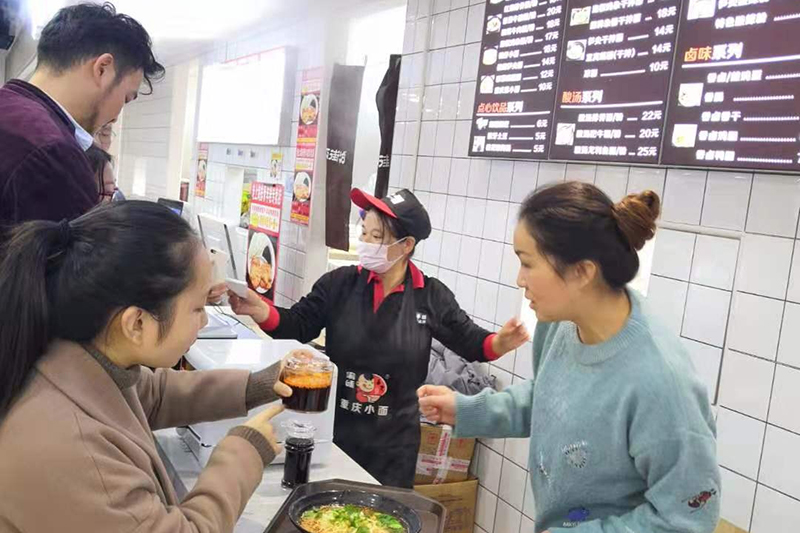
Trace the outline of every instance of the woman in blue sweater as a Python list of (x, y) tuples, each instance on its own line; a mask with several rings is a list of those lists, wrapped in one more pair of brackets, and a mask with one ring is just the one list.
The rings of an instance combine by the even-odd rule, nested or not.
[(715, 424), (707, 394), (678, 338), (650, 317), (640, 296), (626, 287), (640, 268), (637, 253), (654, 234), (661, 201), (653, 191), (631, 195), (616, 205), (596, 186), (570, 181), (539, 190), (523, 203), (513, 243), (521, 264), (518, 281), (539, 321), (534, 335), (534, 378), (497, 393), (488, 390), (474, 397), (461, 396), (443, 387), (424, 386), (419, 392), (421, 409), (429, 419), (454, 425), (458, 437), (530, 437), (529, 467), (536, 509), (536, 530), (562, 533), (566, 528), (575, 533), (712, 533), (719, 518), (720, 482), (716, 456)]

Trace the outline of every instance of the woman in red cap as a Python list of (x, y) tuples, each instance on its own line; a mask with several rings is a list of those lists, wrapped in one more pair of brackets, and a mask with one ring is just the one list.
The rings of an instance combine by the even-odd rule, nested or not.
[(271, 337), (278, 339), (292, 338), (305, 343), (317, 338), (325, 327), (327, 355), (339, 368), (337, 390), (334, 442), (383, 484), (412, 488), (420, 439), (419, 408), (416, 390), (426, 379), (433, 337), (469, 361), (491, 361), (519, 347), (529, 339), (527, 329), (514, 317), (496, 334), (477, 326), (459, 306), (452, 292), (437, 279), (426, 276), (410, 261), (416, 245), (430, 235), (431, 227), (427, 211), (410, 191), (402, 190), (381, 200), (354, 188), (351, 200), (364, 211), (362, 234), (357, 246), (361, 266), (340, 268), (321, 277), (308, 295), (290, 309), (277, 308), (251, 291), (245, 300), (229, 294), (235, 313), (252, 316)]

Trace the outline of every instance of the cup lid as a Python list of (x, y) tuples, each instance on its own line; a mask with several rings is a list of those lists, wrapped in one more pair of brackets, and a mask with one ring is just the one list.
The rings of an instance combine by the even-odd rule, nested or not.
[(332, 372), (333, 366), (329, 359), (308, 350), (294, 350), (285, 357), (285, 367), (292, 370), (311, 372)]
[(289, 437), (304, 439), (313, 439), (316, 429), (311, 423), (294, 419), (284, 421), (281, 425), (286, 431)]

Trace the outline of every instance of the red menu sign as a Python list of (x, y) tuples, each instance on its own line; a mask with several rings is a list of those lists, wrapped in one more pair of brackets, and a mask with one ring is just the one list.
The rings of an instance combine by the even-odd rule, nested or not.
[(321, 90), (323, 79), (323, 72), (321, 68), (304, 71), (302, 76), (301, 95), (297, 136), (297, 141), (291, 217), (291, 222), (308, 226), (310, 218), (312, 189), (321, 104)]
[(246, 269), (248, 285), (255, 291), (269, 299), (274, 300), (275, 287), (278, 268), (278, 256), (284, 192), (284, 185), (254, 182), (251, 187), (250, 226), (249, 230)]

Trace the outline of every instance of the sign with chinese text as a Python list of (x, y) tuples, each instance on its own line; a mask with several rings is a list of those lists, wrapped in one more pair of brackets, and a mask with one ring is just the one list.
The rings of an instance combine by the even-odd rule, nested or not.
[(795, 0), (685, 0), (671, 89), (662, 161), (666, 164), (797, 171), (800, 167), (800, 4)]
[(535, 159), (545, 159), (552, 125), (553, 108), (558, 76), (560, 49), (568, 0), (530, 0), (499, 2), (495, 0), (487, 0), (479, 64), (469, 155)]
[(326, 246), (346, 251), (349, 249), (350, 219), (351, 206), (350, 195), (352, 184), (358, 115), (364, 71), (364, 66), (351, 66), (334, 64), (330, 89), (329, 112), (327, 126), (326, 173)]
[(662, 130), (679, 17), (680, 0), (604, 0), (570, 0), (562, 53), (553, 130), (549, 158), (567, 160), (617, 161), (658, 164)]
[(298, 224), (307, 226), (310, 220), (313, 180), (321, 102), (321, 90), (324, 71), (320, 68), (303, 71), (302, 79), (295, 165), (291, 214), (291, 221)]
[(246, 277), (248, 284), (253, 290), (267, 298), (274, 301), (276, 278), (278, 270), (279, 246), (284, 190), (283, 185), (258, 182), (253, 182), (251, 186), (250, 224), (248, 239)]

